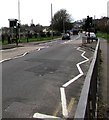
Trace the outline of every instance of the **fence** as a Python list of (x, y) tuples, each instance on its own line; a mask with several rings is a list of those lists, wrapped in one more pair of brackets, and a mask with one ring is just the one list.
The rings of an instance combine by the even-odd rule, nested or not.
[(93, 120), (91, 119), (96, 118), (96, 104), (97, 98), (96, 100), (97, 96), (97, 87), (98, 71), (99, 58), (100, 48), (100, 41), (98, 40), (97, 44), (93, 58), (93, 60), (92, 61), (86, 77), (85, 80), (84, 86), (83, 86), (79, 101), (76, 111), (74, 118), (74, 120), (78, 120), (76, 119), (81, 118), (83, 120)]

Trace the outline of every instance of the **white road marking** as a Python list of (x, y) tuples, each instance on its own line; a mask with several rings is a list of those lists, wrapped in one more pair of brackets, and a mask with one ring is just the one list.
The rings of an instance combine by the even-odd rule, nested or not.
[(71, 84), (72, 83), (79, 78), (84, 74), (80, 66), (82, 64), (88, 61), (89, 59), (83, 55), (86, 53), (86, 52), (80, 49), (80, 47), (79, 47), (76, 49), (84, 53), (81, 54), (81, 55), (85, 60), (76, 64), (77, 67), (80, 73), (81, 74), (79, 74), (75, 77), (66, 83), (60, 88), (61, 94), (62, 108), (62, 113), (64, 117), (68, 118), (68, 112), (67, 103), (66, 99), (65, 88)]
[(63, 43), (60, 44), (66, 44), (73, 41), (77, 40), (80, 36), (80, 33), (79, 36), (78, 36), (73, 40), (66, 41)]
[(47, 115), (39, 113), (35, 113), (33, 116), (33, 118), (42, 118), (42, 119), (46, 118), (44, 119), (49, 118), (58, 118), (60, 117), (50, 116), (52, 115)]
[(6, 61), (11, 60), (11, 58), (9, 58), (7, 59), (1, 60), (0, 63), (2, 63)]
[[(23, 57), (27, 54), (30, 53), (28, 52), (30, 51), (26, 52), (22, 55), (17, 56), (12, 58), (8, 58), (0, 61), (0, 63), (2, 63), (6, 61), (19, 58)], [(40, 48), (39, 47), (37, 51), (40, 51), (42, 49)], [(14, 48), (11, 50), (16, 49), (18, 48)], [(0, 51), (4, 51), (6, 50), (2, 50)], [(47, 46), (46, 48), (48, 48)], [(7, 49), (6, 51), (8, 51)], [(34, 49), (33, 51), (35, 51)]]
[(37, 51), (40, 51), (42, 49), (40, 48), (39, 47)]
[(17, 56), (11, 59), (15, 59), (23, 57), (27, 54), (29, 53), (27, 52), (26, 51), (23, 55)]
[(62, 86), (64, 87), (67, 87), (68, 86), (75, 81), (83, 75), (81, 74), (78, 75), (74, 78), (70, 80), (66, 83)]
[[(64, 84), (60, 89), (61, 96), (62, 110), (62, 115), (65, 117), (63, 118), (68, 118), (68, 112), (67, 103), (65, 91), (65, 87), (66, 87), (82, 76), (84, 74), (80, 66), (82, 64), (88, 61), (89, 59), (83, 55), (86, 53), (86, 52), (80, 49), (80, 47), (79, 47), (76, 49), (84, 53), (81, 54), (81, 55), (85, 60), (76, 64), (78, 69), (80, 73), (80, 74), (75, 77), (71, 80)], [(48, 115), (37, 113), (36, 112), (33, 116), (33, 118), (59, 118), (57, 117)], [(75, 39), (77, 39), (81, 36), (79, 36)], [(40, 50), (39, 48), (38, 52)]]
[(76, 37), (76, 40), (80, 37), (80, 33), (79, 36)]
[(61, 87), (60, 89), (61, 95), (62, 109), (62, 113), (65, 118), (68, 118), (68, 113), (67, 104), (65, 92), (65, 88)]
[(9, 60), (16, 59), (22, 57), (23, 57), (27, 54), (29, 53), (27, 52), (26, 51), (23, 55), (17, 56), (13, 58), (11, 58), (5, 59), (0, 61), (0, 63), (2, 63)]
[(80, 73), (80, 74), (75, 77), (67, 82), (67, 83), (64, 84), (63, 87), (67, 87), (68, 86), (72, 83), (79, 78), (84, 74), (80, 66), (82, 64), (88, 61), (89, 59), (83, 55), (86, 53), (86, 52), (80, 49), (80, 47), (79, 47), (76, 49), (82, 52), (84, 52), (80, 55), (85, 59), (87, 59), (83, 61), (76, 64), (77, 67)]

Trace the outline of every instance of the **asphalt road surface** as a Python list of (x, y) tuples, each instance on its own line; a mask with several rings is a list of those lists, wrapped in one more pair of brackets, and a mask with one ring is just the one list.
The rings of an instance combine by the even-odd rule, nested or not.
[[(72, 118), (74, 115), (76, 108), (80, 95), (81, 90), (84, 83), (84, 79), (89, 67), (93, 52), (88, 49), (83, 48), (79, 42), (80, 38), (81, 40), (81, 35), (77, 35), (72, 37), (71, 40), (58, 40), (51, 42), (39, 44), (39, 46), (45, 46), (45, 48), (41, 49), (39, 49), (26, 55), (26, 56), (15, 59), (8, 61), (2, 63), (2, 91), (3, 109), (2, 107), (3, 114), (3, 118), (33, 118), (33, 117), (37, 118), (42, 115), (45, 118), (47, 114), (49, 118), (56, 117), (61, 117), (59, 118), (67, 117)], [(86, 53), (83, 55), (86, 56), (89, 60), (80, 66), (84, 74), (79, 78), (67, 85), (67, 86), (63, 87), (63, 85), (74, 78), (79, 74), (80, 74), (76, 65), (77, 64), (86, 59), (81, 56), (84, 50)], [(66, 109), (66, 105), (67, 107), (67, 112)], [(80, 49), (76, 48), (80, 47)]]

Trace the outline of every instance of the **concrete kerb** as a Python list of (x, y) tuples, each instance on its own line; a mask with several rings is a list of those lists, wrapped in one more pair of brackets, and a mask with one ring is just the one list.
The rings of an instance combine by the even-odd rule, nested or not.
[[(0, 50), (0, 63), (13, 59), (25, 56), (27, 54), (33, 51), (38, 50), (38, 52), (41, 48), (45, 48), (43, 47), (37, 47), (33, 45), (38, 45), (39, 44), (53, 41), (58, 40), (60, 40), (60, 38), (58, 38), (56, 39), (43, 41), (35, 42), (23, 43), (19, 43), (19, 47), (16, 47), (13, 43), (13, 48), (12, 46), (10, 50), (10, 48), (7, 48), (11, 46), (9, 45), (8, 44), (6, 48), (5, 46), (5, 50)], [(23, 50), (24, 49), (26, 50)]]
[(24, 56), (31, 52), (36, 51), (34, 50), (38, 50), (45, 47), (19, 47), (21, 48), (16, 48), (5, 50), (1, 50), (0, 53), (0, 57), (1, 55), (0, 59), (0, 63), (2, 63), (9, 60), (19, 58)]

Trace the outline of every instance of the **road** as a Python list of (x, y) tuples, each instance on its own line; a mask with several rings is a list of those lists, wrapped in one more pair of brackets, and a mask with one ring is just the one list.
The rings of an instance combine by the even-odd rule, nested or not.
[[(79, 98), (82, 87), (84, 83), (84, 79), (88, 70), (93, 53), (92, 51), (81, 46), (81, 35), (77, 35), (79, 36), (74, 36), (69, 40), (56, 40), (52, 42), (44, 43), (39, 44), (38, 46), (44, 47), (42, 48), (34, 51), (26, 55), (26, 56), (15, 59), (10, 60), (2, 63), (2, 85), (3, 114), (3, 118), (33, 118), (33, 117), (37, 118), (43, 116), (41, 117), (46, 117), (53, 118), (57, 117), (62, 118), (67, 117), (72, 118), (74, 115), (75, 111)], [(82, 70), (84, 74), (72, 81), (72, 79), (79, 75), (80, 71)], [(86, 62), (81, 65), (81, 69), (76, 65), (82, 61)], [(86, 52), (83, 56), (81, 54), (84, 52)], [(84, 56), (86, 56), (87, 60), (86, 61)], [(67, 82), (70, 81), (70, 83)]]

